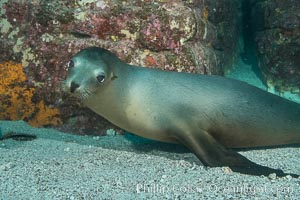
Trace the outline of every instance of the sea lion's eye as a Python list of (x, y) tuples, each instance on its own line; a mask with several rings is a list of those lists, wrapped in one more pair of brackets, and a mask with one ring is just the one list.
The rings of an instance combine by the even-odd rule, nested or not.
[(105, 76), (103, 75), (99, 75), (95, 78), (97, 79), (99, 83), (103, 83), (105, 79)]
[(70, 60), (67, 65), (68, 69), (70, 69), (74, 67), (74, 63), (73, 60)]

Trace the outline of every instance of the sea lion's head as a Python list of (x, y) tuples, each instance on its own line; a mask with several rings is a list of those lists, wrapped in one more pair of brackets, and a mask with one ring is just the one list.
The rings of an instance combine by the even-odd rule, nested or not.
[(66, 79), (63, 83), (63, 90), (83, 100), (87, 99), (91, 95), (97, 90), (106, 86), (113, 76), (112, 70), (110, 64), (110, 60), (114, 57), (118, 59), (115, 55), (108, 51), (104, 49), (96, 47), (91, 47), (82, 50), (71, 58), (67, 65), (68, 75)]

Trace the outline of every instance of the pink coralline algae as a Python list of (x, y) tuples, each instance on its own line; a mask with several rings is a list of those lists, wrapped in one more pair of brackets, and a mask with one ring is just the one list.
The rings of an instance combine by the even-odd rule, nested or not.
[(148, 29), (143, 33), (147, 36), (149, 36), (153, 34), (154, 36), (155, 32), (161, 32), (161, 26), (160, 22), (157, 17), (158, 16), (152, 15), (151, 16), (147, 21), (150, 22), (146, 25), (149, 25), (145, 28)]
[(158, 16), (157, 16), (153, 14), (151, 16), (147, 18), (145, 26), (141, 31), (142, 35), (141, 36), (141, 43), (142, 43), (150, 49), (156, 51), (164, 50), (165, 49), (169, 49), (169, 50), (178, 48), (180, 45), (180, 37), (182, 33), (173, 31), (169, 26), (164, 26), (167, 24), (161, 22)]

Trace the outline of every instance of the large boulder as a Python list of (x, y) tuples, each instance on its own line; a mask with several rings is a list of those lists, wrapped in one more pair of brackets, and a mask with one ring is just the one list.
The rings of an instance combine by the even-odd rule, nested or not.
[(269, 87), (273, 87), (277, 90), (282, 91), (291, 91), (300, 94), (299, 87), (300, 89), (300, 11), (300, 0), (251, 0), (252, 10), (252, 23), (259, 61), (259, 66), (263, 74), (265, 80)]

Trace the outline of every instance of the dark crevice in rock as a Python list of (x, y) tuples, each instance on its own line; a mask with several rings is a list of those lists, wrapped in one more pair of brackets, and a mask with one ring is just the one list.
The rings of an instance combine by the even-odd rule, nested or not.
[(241, 56), (242, 59), (245, 64), (250, 65), (252, 69), (259, 78), (263, 81), (263, 77), (261, 71), (258, 66), (258, 60), (254, 38), (254, 31), (252, 26), (253, 24), (252, 17), (251, 12), (252, 14), (251, 0), (243, 0), (241, 10), (242, 8), (242, 35), (244, 44), (243, 49)]
[(245, 0), (248, 1), (250, 6), (252, 7), (261, 2), (267, 1), (265, 0)]
[(256, 51), (258, 58), (258, 65), (269, 88), (275, 88), (277, 92), (292, 91), (292, 93), (299, 94), (300, 82), (299, 77), (300, 73), (299, 66), (299, 36), (300, 34), (299, 29), (300, 25), (299, 20), (300, 1), (294, 0), (288, 0), (284, 1), (280, 0), (243, 0), (246, 2), (250, 2), (252, 25), (252, 33), (254, 37)]

